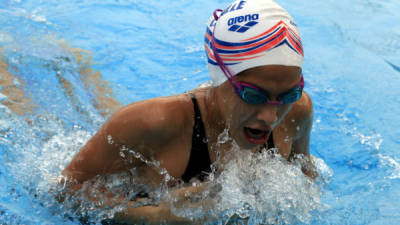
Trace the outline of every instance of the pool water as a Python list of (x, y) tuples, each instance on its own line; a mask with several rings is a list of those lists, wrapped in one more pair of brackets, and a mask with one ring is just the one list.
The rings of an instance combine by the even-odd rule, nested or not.
[[(95, 3), (89, 0), (49, 1), (23, 0), (1, 0), (0, 6), (0, 224), (79, 224), (67, 205), (58, 203), (53, 195), (60, 188), (56, 185), (61, 171), (79, 149), (97, 130), (102, 123), (121, 105), (154, 97), (177, 94), (195, 88), (201, 83), (209, 81), (203, 46), (205, 23), (215, 8), (224, 8), (231, 2), (224, 0), (165, 1), (107, 0)], [(175, 208), (175, 214), (196, 218), (202, 216), (214, 217), (215, 224), (224, 224), (233, 214), (250, 218), (250, 224), (400, 224), (400, 118), (400, 2), (394, 0), (312, 1), (276, 0), (292, 14), (301, 32), (305, 54), (303, 71), (306, 83), (306, 90), (314, 101), (314, 120), (310, 150), (315, 159), (321, 177), (312, 182), (302, 176), (298, 169), (280, 159), (266, 154), (252, 155), (237, 151), (226, 165), (229, 169), (213, 180), (201, 198), (212, 206), (201, 209), (194, 204)], [(95, 209), (90, 205), (81, 212), (93, 211), (93, 221), (98, 223), (111, 212)]]

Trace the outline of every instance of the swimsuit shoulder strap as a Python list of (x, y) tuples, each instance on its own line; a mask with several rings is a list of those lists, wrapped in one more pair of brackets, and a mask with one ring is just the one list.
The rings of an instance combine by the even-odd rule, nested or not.
[(194, 122), (192, 138), (192, 143), (189, 161), (185, 171), (181, 178), (185, 182), (189, 182), (191, 178), (196, 177), (200, 179), (200, 180), (204, 180), (206, 176), (211, 170), (210, 166), (211, 162), (208, 151), (208, 142), (206, 137), (205, 130), (197, 100), (193, 93), (189, 93), (193, 104), (194, 112)]

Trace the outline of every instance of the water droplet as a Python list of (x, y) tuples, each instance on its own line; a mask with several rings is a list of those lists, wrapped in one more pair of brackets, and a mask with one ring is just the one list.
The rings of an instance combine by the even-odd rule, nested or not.
[(123, 151), (120, 151), (120, 155), (123, 159), (124, 158), (126, 157)]
[(290, 140), (289, 136), (286, 136), (284, 140), (285, 142), (289, 142)]
[(229, 141), (230, 140), (232, 139), (229, 136), (229, 134), (228, 129), (226, 129), (218, 136), (217, 141), (217, 145), (220, 145)]
[(108, 135), (107, 138), (109, 144), (113, 144), (114, 142), (111, 135)]

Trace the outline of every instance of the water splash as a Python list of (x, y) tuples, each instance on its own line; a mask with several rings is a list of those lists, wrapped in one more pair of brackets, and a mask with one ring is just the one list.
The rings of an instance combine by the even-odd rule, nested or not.
[[(224, 168), (222, 172), (209, 180), (205, 189), (201, 192), (193, 196), (186, 202), (177, 201), (176, 199), (169, 199), (175, 214), (184, 217), (194, 220), (203, 220), (206, 218), (209, 223), (232, 221), (235, 218), (248, 220), (250, 224), (286, 224), (309, 223), (316, 213), (324, 210), (325, 206), (321, 203), (320, 198), (321, 193), (320, 186), (302, 173), (300, 163), (301, 159), (293, 163), (289, 162), (276, 154), (266, 151), (259, 153), (253, 153), (249, 151), (241, 151), (237, 149), (226, 157), (229, 158), (223, 166)], [(193, 185), (199, 185), (197, 182)]]
[[(320, 200), (320, 183), (312, 180), (304, 175), (301, 170), (302, 159), (300, 158), (293, 162), (289, 162), (276, 153), (278, 149), (256, 153), (240, 150), (234, 143), (234, 148), (224, 159), (219, 161), (219, 166), (224, 169), (211, 175), (205, 184), (194, 181), (190, 186), (195, 187), (205, 186), (199, 192), (186, 196), (184, 201), (176, 196), (176, 191), (183, 187), (183, 184), (168, 188), (168, 182), (172, 179), (165, 170), (159, 167), (159, 163), (153, 160), (145, 160), (156, 172), (164, 176), (163, 181), (157, 185), (153, 185), (142, 175), (140, 169), (133, 169), (124, 173), (96, 177), (86, 182), (80, 191), (64, 200), (61, 211), (56, 212), (60, 214), (65, 213), (74, 218), (80, 217), (90, 221), (99, 223), (105, 219), (113, 218), (114, 214), (125, 210), (128, 206), (137, 207), (148, 205), (156, 205), (161, 201), (169, 203), (173, 213), (178, 216), (187, 218), (194, 221), (202, 221), (209, 224), (224, 224), (229, 221), (239, 221), (243, 219), (248, 220), (248, 224), (286, 224), (309, 223), (315, 215), (326, 208)], [(323, 178), (332, 176), (332, 172), (321, 159), (314, 158), (315, 163), (318, 167)], [(98, 197), (104, 197), (102, 186), (112, 191), (114, 198), (108, 198), (108, 202), (102, 201), (98, 202), (89, 200), (87, 196)], [(130, 201), (142, 193), (147, 193), (145, 200), (134, 204)], [(144, 157), (132, 150), (127, 150), (126, 155), (130, 154), (139, 159)], [(69, 139), (64, 137), (51, 139), (59, 143)], [(78, 133), (74, 138), (81, 136), (86, 137), (88, 134)], [(64, 186), (57, 189), (65, 191), (69, 188)], [(49, 141), (48, 146), (56, 146), (53, 141)]]
[(387, 167), (391, 168), (391, 175), (387, 177), (390, 179), (399, 179), (400, 177), (400, 163), (394, 159), (388, 156), (387, 156), (380, 154), (379, 155), (380, 163), (383, 167), (387, 166)]

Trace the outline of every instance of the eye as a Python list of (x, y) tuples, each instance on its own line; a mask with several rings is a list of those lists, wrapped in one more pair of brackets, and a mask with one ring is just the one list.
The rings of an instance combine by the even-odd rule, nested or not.
[(297, 86), (291, 90), (281, 95), (280, 98), (284, 104), (292, 103), (300, 99), (302, 95), (302, 92), (303, 88), (301, 86)]
[(248, 103), (253, 104), (260, 104), (268, 102), (268, 98), (266, 95), (255, 89), (251, 88), (244, 87), (241, 95), (243, 100)]

